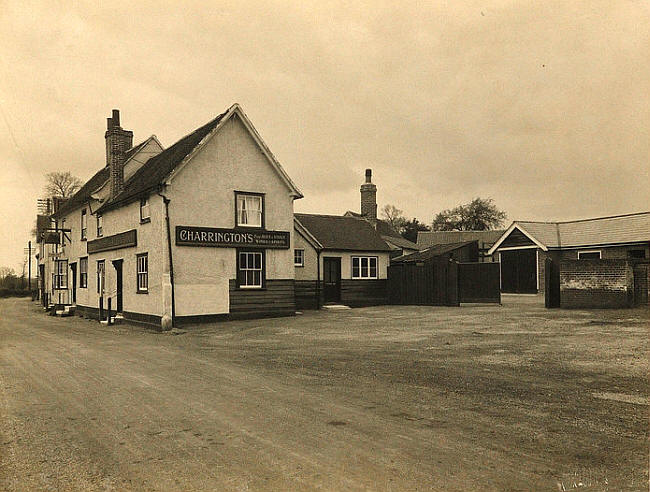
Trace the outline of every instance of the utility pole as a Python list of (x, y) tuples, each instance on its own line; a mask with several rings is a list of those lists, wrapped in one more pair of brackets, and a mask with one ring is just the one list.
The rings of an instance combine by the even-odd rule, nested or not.
[(31, 245), (32, 247), (31, 239), (28, 243), (29, 258), (28, 261), (28, 285), (30, 293), (31, 293), (31, 270), (32, 256), (32, 252)]

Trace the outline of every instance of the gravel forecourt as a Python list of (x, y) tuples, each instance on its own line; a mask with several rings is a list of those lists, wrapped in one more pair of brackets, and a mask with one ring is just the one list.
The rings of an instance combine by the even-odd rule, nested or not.
[(503, 306), (421, 307), (387, 306), (331, 312), (307, 312), (296, 317), (206, 324), (164, 334), (129, 324), (106, 326), (84, 319), (47, 317), (38, 304), (25, 299), (0, 299), (0, 490), (161, 490), (333, 490), (425, 490), (648, 490), (648, 345), (649, 310), (546, 310), (536, 297), (504, 296)]

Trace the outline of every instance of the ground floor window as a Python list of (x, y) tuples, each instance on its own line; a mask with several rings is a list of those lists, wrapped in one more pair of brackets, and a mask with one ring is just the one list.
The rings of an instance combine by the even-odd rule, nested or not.
[(578, 254), (578, 259), (601, 259), (601, 251), (599, 250), (593, 250), (591, 251), (579, 251)]
[(148, 253), (137, 254), (137, 293), (144, 293), (148, 292)]
[(54, 289), (67, 289), (68, 285), (68, 260), (56, 260), (55, 267), (55, 272), (53, 278), (53, 285)]
[(262, 288), (264, 284), (264, 266), (265, 260), (263, 251), (238, 251), (237, 272), (238, 287), (243, 288), (251, 289), (258, 288)]
[(295, 249), (294, 252), (294, 266), (299, 267), (303, 267), (304, 265), (304, 249)]
[(105, 288), (105, 260), (97, 260), (97, 279), (96, 277), (97, 292), (98, 294), (103, 295)]
[(79, 282), (80, 288), (87, 288), (88, 270), (88, 258), (84, 257), (79, 259)]
[(374, 256), (354, 256), (352, 259), (352, 279), (378, 279), (378, 274), (377, 268), (378, 262), (378, 257)]

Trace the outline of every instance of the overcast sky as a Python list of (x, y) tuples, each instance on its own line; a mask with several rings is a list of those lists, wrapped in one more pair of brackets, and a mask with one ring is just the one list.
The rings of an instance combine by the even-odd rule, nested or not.
[(511, 220), (560, 220), (649, 211), (650, 123), (650, 4), (647, 0), (523, 1), (348, 2), (154, 1), (71, 2), (51, 0), (39, 2), (0, 0), (0, 231), (0, 266), (18, 267), (32, 227), (46, 172), (66, 169), (85, 180), (105, 164), (104, 130), (111, 109), (120, 108), (122, 126), (133, 131), (136, 143), (154, 133), (166, 147), (238, 101), (305, 197), (295, 203), (296, 211), (338, 214), (359, 209), (359, 189), (365, 168), (372, 168), (380, 205), (394, 204), (409, 216), (430, 223), (435, 213), (477, 197), (491, 197)]

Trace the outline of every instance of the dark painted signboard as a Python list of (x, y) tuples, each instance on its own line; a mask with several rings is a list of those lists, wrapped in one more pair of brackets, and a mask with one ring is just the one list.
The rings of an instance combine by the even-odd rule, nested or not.
[(136, 246), (137, 244), (137, 231), (134, 229), (110, 236), (104, 237), (87, 242), (87, 253), (94, 253)]
[(281, 231), (251, 230), (215, 228), (188, 226), (176, 226), (176, 245), (215, 247), (256, 247), (270, 249), (288, 249), (290, 246), (290, 237), (289, 232)]

